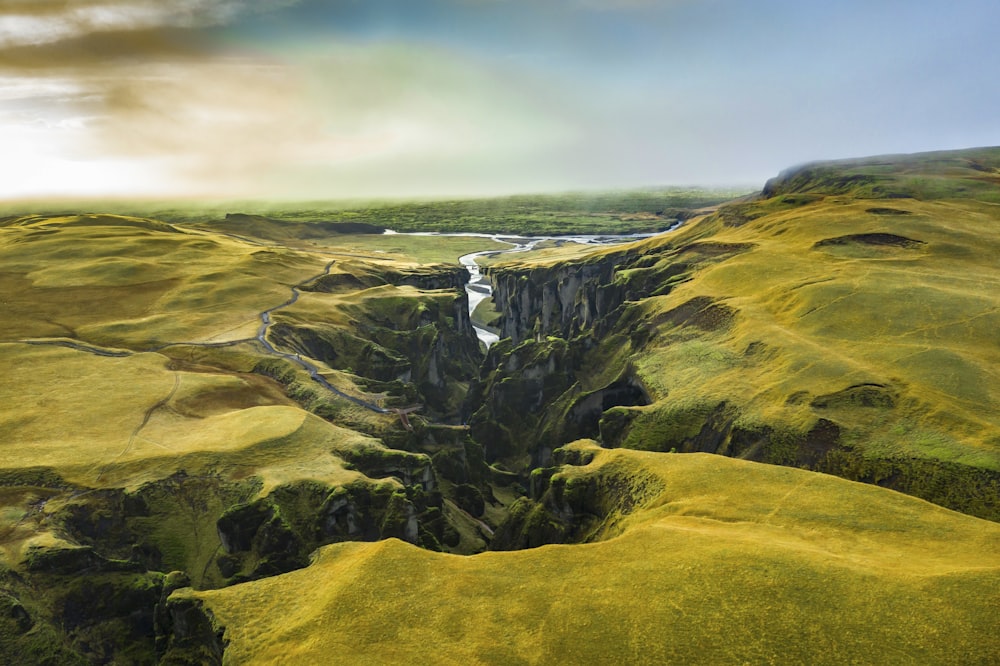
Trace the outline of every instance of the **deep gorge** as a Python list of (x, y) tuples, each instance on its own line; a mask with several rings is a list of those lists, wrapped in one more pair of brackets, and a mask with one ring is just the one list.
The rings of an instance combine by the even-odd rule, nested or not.
[[(18, 567), (0, 568), (0, 618), (6, 632), (52, 662), (220, 663), (226, 652), (226, 630), (199, 596), (200, 592), (245, 589), (314, 565), (327, 545), (379, 542), (459, 555), (532, 549), (549, 544), (603, 543), (626, 532), (633, 513), (702, 514), (691, 495), (670, 498), (672, 469), (701, 464), (711, 474), (727, 456), (736, 480), (755, 462), (776, 485), (774, 471), (819, 472), (900, 491), (976, 517), (999, 520), (1000, 473), (974, 456), (990, 446), (989, 430), (962, 450), (978, 423), (921, 385), (923, 367), (880, 354), (902, 335), (891, 329), (907, 312), (905, 299), (879, 292), (885, 281), (858, 281), (858, 273), (903, 270), (906, 289), (913, 289), (912, 267), (955, 251), (923, 222), (919, 201), (896, 197), (884, 205), (777, 190), (774, 197), (736, 203), (705, 215), (678, 232), (622, 245), (598, 247), (561, 261), (543, 253), (487, 266), (501, 339), (484, 351), (472, 326), (464, 267), (363, 259), (349, 253), (324, 257), (325, 273), (315, 274), (319, 256), (241, 248), (248, 273), (296, 262), (270, 292), (265, 317), (250, 318), (259, 335), (215, 343), (124, 342), (40, 337), (23, 343), (33, 353), (77, 353), (103, 374), (112, 362), (159, 375), (122, 445), (90, 472), (96, 481), (43, 466), (0, 470), (0, 485), (9, 506), (27, 507), (8, 533), (42, 534), (23, 541)], [(171, 440), (155, 435), (157, 421), (210, 431), (209, 446), (169, 456)], [(970, 365), (967, 347), (936, 342), (928, 354), (934, 368), (950, 363), (961, 372)], [(154, 462), (131, 465), (125, 453), (147, 434)], [(267, 433), (271, 419), (292, 424), (254, 440), (246, 430), (221, 426), (245, 421)], [(825, 516), (837, 510), (837, 493), (815, 512)], [(865, 312), (868, 297), (893, 316)], [(795, 489), (827, 476), (797, 476)], [(89, 224), (120, 225), (116, 218), (87, 218)], [(228, 436), (245, 437), (227, 458)], [(934, 335), (955, 329), (946, 319)], [(966, 417), (963, 428), (942, 427)]]
[[(577, 439), (594, 439), (607, 447), (628, 446), (663, 452), (705, 452), (813, 469), (902, 490), (965, 510), (997, 484), (997, 475), (945, 463), (886, 463), (874, 468), (841, 443), (841, 426), (822, 418), (804, 432), (742, 425), (738, 407), (721, 403), (692, 416), (696, 425), (688, 434), (663, 426), (647, 410), (665, 397), (643, 382), (634, 361), (663, 331), (684, 336), (724, 331), (739, 314), (733, 307), (710, 298), (695, 298), (662, 312), (646, 312), (643, 300), (666, 296), (703, 266), (749, 251), (750, 245), (689, 242), (680, 245), (610, 248), (579, 261), (532, 267), (489, 268), (503, 339), (482, 354), (469, 317), (462, 269), (430, 270), (416, 274), (369, 274), (360, 282), (333, 274), (301, 287), (304, 293), (323, 294), (381, 284), (426, 290), (421, 299), (404, 303), (388, 291), (353, 309), (347, 329), (278, 315), (269, 336), (281, 348), (355, 373), (367, 390), (384, 392), (386, 407), (425, 406), (389, 431), (373, 433), (386, 447), (346, 448), (335, 453), (370, 480), (339, 486), (297, 481), (261, 495), (258, 482), (179, 474), (131, 491), (86, 491), (51, 518), (80, 546), (72, 551), (39, 551), (28, 559), (32, 584), (53, 584), (97, 569), (109, 580), (103, 587), (70, 585), (50, 611), (83, 633), (129, 634), (134, 650), (165, 661), (219, 663), (224, 652), (223, 630), (200, 605), (166, 598), (178, 586), (208, 589), (277, 575), (307, 566), (316, 547), (341, 541), (397, 538), (427, 549), (464, 553), (531, 548), (553, 543), (579, 543), (615, 535), (615, 523), (648, 489), (635, 479), (602, 478), (568, 483), (557, 474), (564, 465), (586, 465), (590, 459), (562, 447)], [(295, 373), (287, 360), (262, 361), (256, 371), (276, 380), (303, 406), (338, 423), (339, 412)], [(180, 530), (213, 531), (221, 544), (213, 553), (200, 546), (180, 558), (167, 550), (157, 524), (190, 515)], [(872, 386), (814, 400), (820, 407), (842, 401), (892, 406), (894, 399), (886, 387)], [(88, 648), (93, 655), (118, 653), (113, 641)], [(748, 359), (768, 352), (763, 341), (746, 349)], [(939, 494), (946, 480), (964, 484)]]

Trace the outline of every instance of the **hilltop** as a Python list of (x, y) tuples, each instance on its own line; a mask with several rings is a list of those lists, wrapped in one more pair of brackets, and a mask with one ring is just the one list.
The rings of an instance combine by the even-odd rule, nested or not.
[(402, 663), (426, 657), (437, 663), (829, 663), (986, 663), (999, 652), (992, 599), (982, 591), (996, 588), (1000, 556), (1000, 526), (946, 511), (899, 494), (814, 473), (699, 454), (665, 455), (605, 449), (580, 441), (561, 452), (573, 462), (552, 477), (546, 500), (575, 511), (586, 510), (593, 525), (588, 545), (556, 546), (463, 558), (425, 552), (394, 540), (375, 544), (339, 544), (321, 549), (307, 570), (214, 592), (175, 594), (173, 606), (209, 608), (216, 628), (225, 627), (226, 657), (234, 663), (313, 663), (334, 654), (353, 663)]

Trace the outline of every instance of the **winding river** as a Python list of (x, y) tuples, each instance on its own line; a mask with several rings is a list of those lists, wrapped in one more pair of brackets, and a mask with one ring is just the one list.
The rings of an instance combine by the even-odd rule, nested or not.
[[(676, 230), (683, 222), (677, 221), (664, 232), (618, 235), (609, 234), (595, 235), (542, 236), (525, 236), (506, 234), (413, 232), (399, 235), (465, 237), (483, 238), (510, 245), (509, 249), (479, 251), (461, 256), (458, 261), (469, 271), (470, 279), (466, 285), (469, 301), (470, 316), (481, 302), (491, 297), (492, 287), (479, 266), (477, 259), (482, 257), (531, 251), (542, 241), (554, 241), (560, 243), (575, 243), (585, 245), (613, 245), (643, 239)], [(499, 335), (473, 323), (477, 336), (488, 348), (499, 340)], [(398, 232), (386, 231), (386, 235)]]

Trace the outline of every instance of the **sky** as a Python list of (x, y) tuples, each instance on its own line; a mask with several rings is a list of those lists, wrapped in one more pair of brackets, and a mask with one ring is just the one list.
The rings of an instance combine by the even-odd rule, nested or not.
[(0, 0), (0, 199), (97, 198), (334, 199), (480, 196), (511, 193), (688, 185), (758, 186), (785, 167), (812, 160), (1000, 144), (1000, 3), (995, 0), (105, 0)]

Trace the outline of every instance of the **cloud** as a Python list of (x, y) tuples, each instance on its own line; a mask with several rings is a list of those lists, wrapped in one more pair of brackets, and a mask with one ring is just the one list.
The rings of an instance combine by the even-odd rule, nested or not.
[(0, 74), (34, 76), (49, 73), (56, 76), (63, 76), (78, 72), (83, 74), (98, 67), (120, 63), (180, 61), (212, 57), (227, 50), (223, 46), (186, 30), (174, 28), (158, 28), (143, 30), (136, 29), (127, 31), (83, 34), (47, 44), (28, 44), (0, 48)]
[[(455, 192), (468, 174), (511, 159), (526, 159), (579, 138), (553, 82), (528, 82), (509, 72), (464, 61), (448, 51), (420, 50), (401, 46), (325, 45), (275, 59), (254, 55), (217, 54), (207, 58), (81, 67), (64, 76), (0, 77), (0, 97), (8, 108), (19, 107), (19, 113), (0, 114), (0, 122), (9, 134), (33, 137), (31, 142), (20, 141), (11, 162), (33, 158), (30, 144), (45, 137), (48, 154), (69, 161), (87, 161), (98, 155), (110, 164), (136, 163), (130, 183), (146, 180), (162, 193), (181, 192), (218, 196), (286, 195), (312, 196), (350, 196), (359, 190), (390, 192), (411, 181), (428, 188), (432, 172), (443, 190)], [(366, 174), (363, 184), (351, 174)]]
[[(945, 132), (961, 130), (960, 143), (996, 143), (996, 94), (981, 63), (996, 61), (996, 41), (981, 20), (949, 26), (944, 9), (904, 12), (864, 5), (866, 21), (849, 12), (783, 0), (752, 7), (736, 0), (310, 0), (291, 7), (295, 0), (0, 0), (0, 197), (15, 191), (171, 192), (225, 196), (302, 196), (442, 195), (673, 182), (756, 180), (796, 161), (818, 157), (947, 147)], [(253, 20), (253, 14), (285, 8), (280, 21)]]
[(147, 31), (159, 28), (194, 28), (224, 24), (245, 13), (271, 11), (295, 4), (296, 0), (147, 0), (7, 0), (0, 11), (0, 49), (47, 44), (74, 39), (97, 33), (120, 33), (132, 31)]

